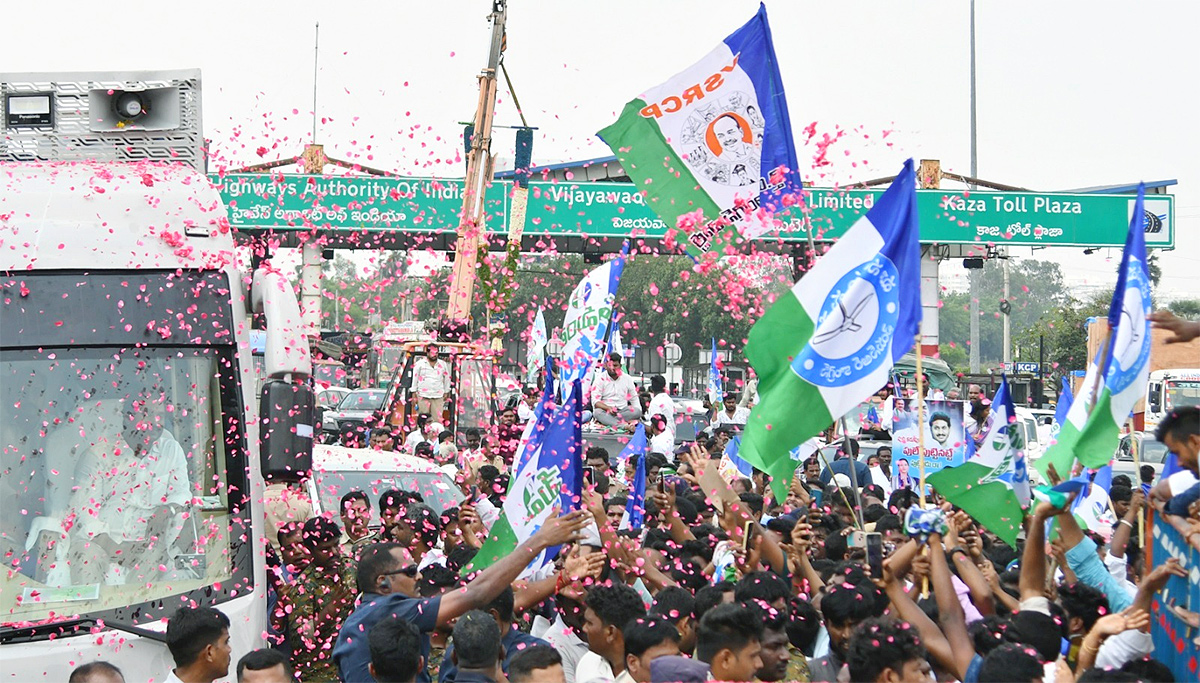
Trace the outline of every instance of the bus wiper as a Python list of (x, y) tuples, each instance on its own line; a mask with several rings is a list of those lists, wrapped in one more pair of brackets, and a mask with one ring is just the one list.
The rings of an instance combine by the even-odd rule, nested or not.
[(34, 642), (49, 639), (53, 637), (66, 637), (89, 634), (91, 630), (85, 630), (84, 627), (109, 628), (128, 633), (166, 644), (166, 637), (164, 633), (143, 628), (113, 619), (99, 619), (92, 616), (49, 623), (25, 626), (0, 626), (0, 644)]

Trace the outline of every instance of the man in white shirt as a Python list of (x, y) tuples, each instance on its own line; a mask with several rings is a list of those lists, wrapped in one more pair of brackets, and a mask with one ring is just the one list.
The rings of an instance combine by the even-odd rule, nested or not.
[(529, 387), (524, 389), (522, 398), (517, 405), (517, 412), (518, 422), (525, 425), (533, 417), (535, 408), (540, 397), (540, 392), (535, 388)]
[(597, 377), (591, 388), (591, 400), (593, 408), (593, 419), (607, 426), (617, 426), (623, 422), (641, 419), (642, 412), (637, 389), (631, 377), (622, 372), (621, 355), (614, 353), (609, 355), (604, 372)]
[(164, 428), (164, 410), (144, 398), (126, 399), (122, 440), (105, 453), (92, 448), (83, 458), (76, 473), (77, 480), (83, 482), (72, 498), (72, 507), (77, 513), (77, 527), (72, 545), (79, 562), (71, 562), (73, 572), (86, 584), (103, 580), (112, 562), (120, 563), (120, 573), (138, 570), (138, 577), (154, 572), (162, 564), (169, 566), (168, 550), (179, 535), (181, 523), (176, 518), (193, 500), (184, 450), (169, 431)]
[[(589, 652), (588, 645), (577, 634), (574, 628), (565, 621), (563, 615), (565, 611), (564, 604), (568, 602), (573, 606), (573, 601), (559, 597), (559, 612), (553, 622), (548, 621), (545, 617), (539, 616), (535, 617), (531, 631), (531, 635), (544, 640), (556, 649), (561, 657), (565, 683), (575, 683), (575, 671), (580, 659)], [(583, 628), (581, 623), (578, 628)]]
[(666, 431), (669, 435), (670, 442), (674, 444), (676, 433), (676, 408), (673, 400), (666, 390), (666, 382), (664, 377), (660, 375), (653, 375), (650, 381), (650, 389), (652, 396), (649, 407), (649, 416), (662, 415), (665, 419)]
[(649, 436), (648, 443), (648, 450), (653, 453), (658, 453), (666, 457), (669, 462), (674, 462), (674, 439), (666, 427), (666, 418), (659, 414), (655, 414), (650, 417), (647, 432)]
[(748, 419), (750, 411), (747, 408), (739, 407), (737, 396), (733, 393), (727, 393), (724, 397), (722, 406), (718, 410), (708, 429), (711, 431), (722, 425), (729, 424), (744, 426)]
[(417, 396), (417, 413), (430, 414), (435, 422), (441, 422), (445, 401), (450, 392), (450, 368), (447, 362), (439, 358), (439, 348), (431, 343), (426, 350), (426, 356), (418, 359), (414, 362), (412, 383)]
[(622, 627), (633, 619), (645, 615), (645, 604), (636, 590), (624, 584), (593, 586), (587, 596), (583, 627), (590, 651), (580, 659), (574, 674), (576, 683), (613, 683), (625, 670), (624, 641)]
[(428, 415), (423, 413), (418, 415), (416, 427), (406, 437), (402, 449), (409, 454), (414, 454), (418, 445), (425, 442), (435, 445), (444, 426)]

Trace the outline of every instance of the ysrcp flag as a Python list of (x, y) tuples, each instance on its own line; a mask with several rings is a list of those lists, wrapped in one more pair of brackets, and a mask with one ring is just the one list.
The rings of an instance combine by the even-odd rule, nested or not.
[(715, 406), (723, 400), (723, 385), (718, 359), (717, 347), (715, 342), (715, 338), (712, 338), (711, 345), (711, 352), (709, 373), (707, 391), (709, 402)]
[(623, 359), (625, 356), (625, 352), (622, 339), (619, 330), (614, 326), (609, 343), (610, 353), (618, 353)]
[(564, 344), (560, 366), (560, 380), (565, 388), (572, 382), (584, 379), (604, 351), (616, 293), (628, 251), (627, 241), (619, 255), (588, 273), (572, 292), (562, 327), (562, 337)]
[[(582, 487), (581, 422), (581, 393), (578, 381), (573, 383), (566, 389), (567, 399), (559, 406), (550, 405), (554, 393), (552, 384), (549, 380), (535, 413), (536, 422), (527, 427), (514, 462), (513, 472), (500, 518), (493, 525), (488, 538), (463, 573), (485, 568), (511, 552), (536, 532), (547, 520), (579, 505)], [(559, 548), (546, 549), (533, 560), (520, 576), (529, 578), (555, 558)]]
[(536, 378), (537, 374), (541, 370), (544, 360), (544, 354), (548, 339), (543, 307), (539, 306), (530, 333), (530, 338), (527, 353), (527, 374), (530, 379)]
[(1024, 517), (1024, 509), (1029, 505), (1031, 493), (1024, 451), (1023, 433), (1017, 420), (1006, 377), (1002, 375), (1002, 384), (993, 398), (991, 426), (973, 456), (963, 464), (943, 469), (927, 477), (927, 481), (950, 502), (964, 510), (987, 529), (1015, 548), (1018, 534)]
[(1085, 494), (1077, 497), (1072, 505), (1071, 511), (1083, 529), (1093, 530), (1107, 541), (1111, 539), (1113, 527), (1118, 521), (1111, 503), (1110, 494), (1113, 474), (1111, 464), (1108, 464), (1098, 470)]
[(1061, 377), (1061, 386), (1054, 416), (1050, 431), (1051, 443), (1056, 442), (1059, 433), (1064, 423), (1066, 422), (1067, 416), (1074, 401), (1070, 376)]
[(788, 453), (802, 442), (818, 434), (887, 383), (894, 363), (912, 348), (921, 319), (920, 266), (914, 168), (911, 158), (883, 195), (788, 293), (782, 294), (750, 331), (745, 353), (758, 375), (760, 402), (752, 409), (744, 432), (741, 457), (770, 474), (776, 500), (784, 500), (795, 466)]
[[(1101, 377), (1101, 368), (1096, 362), (1090, 363), (1080, 394), (1074, 401), (1060, 430), (1057, 441), (1035, 465), (1045, 477), (1051, 463), (1061, 477), (1069, 477), (1073, 461), (1077, 458), (1088, 469), (1099, 468), (1108, 463), (1117, 447), (1121, 430), (1138, 400), (1144, 396), (1148, 380), (1151, 343), (1150, 322), (1145, 318), (1151, 309), (1151, 283), (1147, 267), (1144, 234), (1144, 184), (1140, 184), (1108, 317), (1111, 332), (1106, 349), (1102, 349), (1100, 357), (1108, 359)], [(1094, 406), (1086, 405), (1093, 393), (1096, 397)]]
[(772, 227), (763, 214), (782, 209), (785, 195), (795, 196), (801, 188), (786, 102), (765, 8), (762, 4), (757, 14), (699, 62), (626, 104), (618, 120), (598, 133), (620, 160), (625, 171), (647, 195), (648, 204), (671, 229), (678, 227), (680, 216), (700, 210), (702, 217), (687, 236), (688, 251), (697, 256), (711, 250), (717, 251), (733, 239), (729, 225), (751, 239)]

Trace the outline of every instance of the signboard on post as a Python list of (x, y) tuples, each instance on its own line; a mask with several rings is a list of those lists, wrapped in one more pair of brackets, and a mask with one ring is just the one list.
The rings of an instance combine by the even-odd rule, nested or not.
[[(230, 174), (223, 177), (209, 175), (228, 207), (231, 226), (246, 229), (295, 230), (315, 227), (344, 230), (398, 230), (422, 232), (456, 232), (462, 207), (463, 181), (428, 178), (320, 176), (291, 174)], [(496, 182), (486, 191), (485, 202), (489, 232), (500, 232), (506, 220), (510, 183)]]
[[(314, 227), (339, 230), (455, 232), (462, 201), (461, 179), (244, 174), (223, 176), (209, 175), (229, 209), (230, 221), (235, 228), (287, 230)], [(1124, 243), (1135, 200), (1132, 195), (917, 190), (921, 243), (1080, 247), (1121, 247)], [(530, 182), (524, 233), (532, 235), (662, 239), (669, 231), (633, 183), (607, 182), (568, 183)], [(798, 209), (775, 216), (788, 225), (776, 235), (768, 232), (761, 241), (806, 242), (809, 224), (817, 241), (836, 239), (872, 207), (884, 190), (845, 190), (808, 187), (805, 191), (807, 216)], [(1153, 195), (1145, 199), (1145, 240), (1149, 248), (1174, 248), (1174, 196)], [(500, 235), (508, 233), (511, 181), (494, 181), (486, 192), (487, 232)]]
[(1039, 364), (1036, 362), (1014, 362), (1014, 369), (1016, 374), (1037, 374), (1039, 370)]

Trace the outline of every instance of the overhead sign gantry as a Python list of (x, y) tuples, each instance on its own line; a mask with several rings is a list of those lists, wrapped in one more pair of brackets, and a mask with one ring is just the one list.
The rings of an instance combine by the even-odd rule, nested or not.
[[(462, 180), (429, 178), (234, 174), (211, 177), (229, 207), (231, 223), (239, 229), (284, 231), (316, 227), (324, 231), (440, 233), (457, 230), (462, 203)], [(1121, 247), (1124, 243), (1135, 200), (1130, 195), (1044, 192), (1008, 192), (933, 189), (917, 191), (922, 244), (1000, 244), (1036, 247)], [(530, 182), (524, 234), (531, 239), (575, 236), (615, 241), (631, 236), (657, 242), (666, 236), (667, 228), (631, 182)], [(809, 223), (817, 240), (836, 239), (873, 206), (883, 190), (806, 189), (807, 217), (797, 210), (775, 216), (789, 224), (783, 230), (763, 236), (763, 241), (805, 242)], [(1152, 195), (1146, 197), (1146, 245), (1151, 248), (1174, 248), (1174, 196)], [(483, 209), (487, 214), (486, 231), (498, 236), (507, 234), (513, 182), (497, 179), (486, 190)]]

